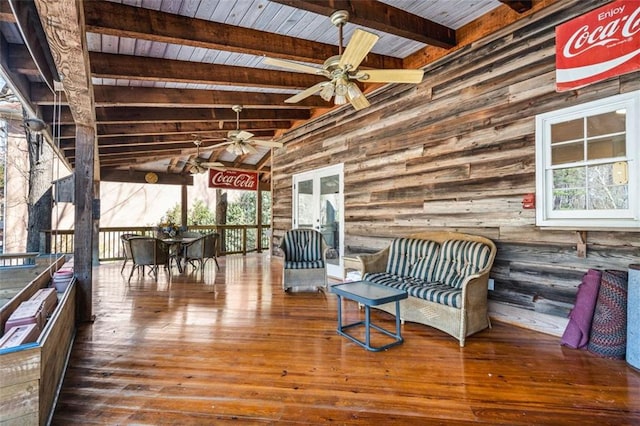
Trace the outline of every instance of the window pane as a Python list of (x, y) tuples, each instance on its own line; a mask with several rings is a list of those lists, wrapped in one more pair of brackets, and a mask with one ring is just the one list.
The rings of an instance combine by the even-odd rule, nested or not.
[(598, 115), (587, 117), (587, 137), (591, 137), (625, 132), (626, 115), (617, 113), (614, 111)]
[(551, 125), (551, 145), (559, 142), (566, 141), (575, 140), (584, 138), (584, 120), (581, 118), (575, 120), (564, 122), (558, 123)]
[(610, 137), (600, 138), (593, 140), (589, 140), (587, 144), (587, 157), (589, 160), (598, 159), (618, 157), (622, 157), (626, 156), (626, 144), (625, 135), (619, 135)]
[(561, 189), (553, 191), (553, 210), (584, 210), (586, 207), (586, 193), (584, 189)]
[(586, 182), (585, 175), (586, 171), (584, 167), (574, 167), (576, 168), (559, 169), (553, 171), (553, 189), (566, 188), (583, 188), (586, 186)]
[(588, 167), (587, 175), (589, 190), (588, 209), (593, 210), (612, 209), (629, 209), (628, 198), (628, 184), (615, 185), (613, 178), (613, 163), (610, 164)]
[(551, 151), (551, 164), (554, 165), (564, 164), (573, 162), (582, 161), (584, 160), (584, 147), (582, 142), (577, 143), (569, 143), (560, 145), (552, 146)]

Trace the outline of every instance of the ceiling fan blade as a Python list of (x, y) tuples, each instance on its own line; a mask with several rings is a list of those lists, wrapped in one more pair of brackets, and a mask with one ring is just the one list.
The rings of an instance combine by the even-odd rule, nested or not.
[(266, 140), (251, 140), (251, 143), (256, 144), (254, 145), (269, 147), (279, 148), (283, 147), (283, 143), (281, 142), (272, 141)]
[(208, 168), (211, 168), (224, 167), (224, 164), (219, 162), (211, 162), (205, 161), (201, 163), (200, 162), (200, 166)]
[(282, 68), (286, 68), (292, 70), (304, 73), (315, 74), (319, 74), (323, 71), (321, 69), (291, 61), (265, 57), (263, 61), (264, 64), (270, 65)]
[(356, 79), (359, 81), (370, 83), (419, 83), (423, 80), (424, 70), (402, 69), (379, 69), (377, 70), (370, 70), (362, 71), (363, 76)]
[(296, 103), (306, 98), (315, 94), (321, 90), (326, 84), (331, 84), (331, 82), (322, 82), (310, 87), (299, 93), (285, 100), (286, 103)]
[(257, 151), (255, 147), (250, 144), (246, 143), (241, 144), (241, 148), (244, 154), (253, 154), (257, 153)]
[(370, 106), (369, 102), (360, 89), (355, 83), (350, 83), (347, 92), (347, 98), (356, 110), (360, 110), (366, 108)]
[(377, 35), (358, 29), (356, 29), (353, 34), (340, 59), (339, 63), (339, 67), (343, 68), (345, 65), (349, 65), (351, 70), (357, 69), (360, 64), (371, 50), (379, 38)]
[(248, 139), (249, 139), (254, 136), (252, 133), (245, 131), (239, 131), (236, 135), (235, 137), (241, 140), (245, 141)]

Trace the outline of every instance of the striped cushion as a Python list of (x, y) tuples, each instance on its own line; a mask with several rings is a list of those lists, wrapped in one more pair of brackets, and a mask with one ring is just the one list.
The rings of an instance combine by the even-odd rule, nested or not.
[(478, 272), (487, 266), (490, 257), (491, 249), (483, 243), (463, 240), (447, 240), (441, 245), (440, 256), (434, 274), (434, 281), (438, 281), (451, 287), (460, 288), (465, 278)]
[(401, 277), (400, 277), (385, 273), (364, 273), (363, 280), (375, 283), (384, 285), (395, 288), (404, 289), (406, 288), (406, 284), (402, 281)]
[(322, 238), (321, 234), (313, 230), (304, 230), (300, 229), (286, 232), (284, 236), (284, 243), (285, 258), (290, 261), (305, 261), (309, 262), (318, 261), (322, 261)]
[(435, 262), (438, 256), (438, 249), (439, 245), (435, 242), (421, 239), (399, 238), (393, 240), (391, 244), (388, 258), (386, 272), (393, 275), (402, 276), (414, 276), (420, 278), (429, 279), (434, 267)]
[(417, 279), (406, 279), (407, 285), (406, 289), (410, 296), (449, 306), (457, 308), (461, 308), (461, 302), (462, 290), (458, 288), (454, 288), (446, 284), (436, 282), (432, 283), (428, 283)]
[(324, 268), (324, 262), (321, 260), (317, 261), (303, 261), (299, 262), (293, 261), (285, 261), (284, 268), (287, 269), (307, 269)]

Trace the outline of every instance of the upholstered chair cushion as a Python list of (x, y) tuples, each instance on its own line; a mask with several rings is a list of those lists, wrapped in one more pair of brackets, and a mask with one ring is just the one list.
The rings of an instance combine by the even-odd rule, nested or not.
[(486, 245), (479, 242), (460, 240), (447, 240), (442, 245), (440, 251), (440, 256), (433, 276), (434, 280), (455, 288), (461, 288), (462, 282), (469, 276), (477, 273), (481, 270), (487, 267), (491, 254), (491, 249)]
[(386, 272), (393, 275), (400, 276), (409, 276), (427, 280), (431, 280), (435, 266), (437, 262), (439, 250), (439, 245), (437, 242), (419, 239), (403, 238), (397, 238), (392, 241), (390, 248), (387, 264)]
[(291, 232), (287, 232), (284, 237), (285, 239), (284, 249), (285, 253), (285, 257), (288, 261), (297, 262), (309, 262), (322, 261), (322, 235), (312, 230), (296, 230)]

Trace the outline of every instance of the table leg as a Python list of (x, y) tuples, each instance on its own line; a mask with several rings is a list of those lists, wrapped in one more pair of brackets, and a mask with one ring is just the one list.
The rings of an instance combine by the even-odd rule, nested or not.
[(400, 302), (396, 300), (395, 304), (396, 308), (396, 316), (395, 314), (396, 322), (396, 332), (397, 338), (401, 338), (401, 331), (400, 326), (401, 328), (400, 311)]
[(337, 302), (338, 316), (338, 323), (337, 330), (342, 333), (342, 299), (340, 295), (337, 295), (338, 303)]
[(370, 342), (370, 306), (366, 305), (368, 306), (365, 306), (365, 345), (367, 349), (371, 349)]

